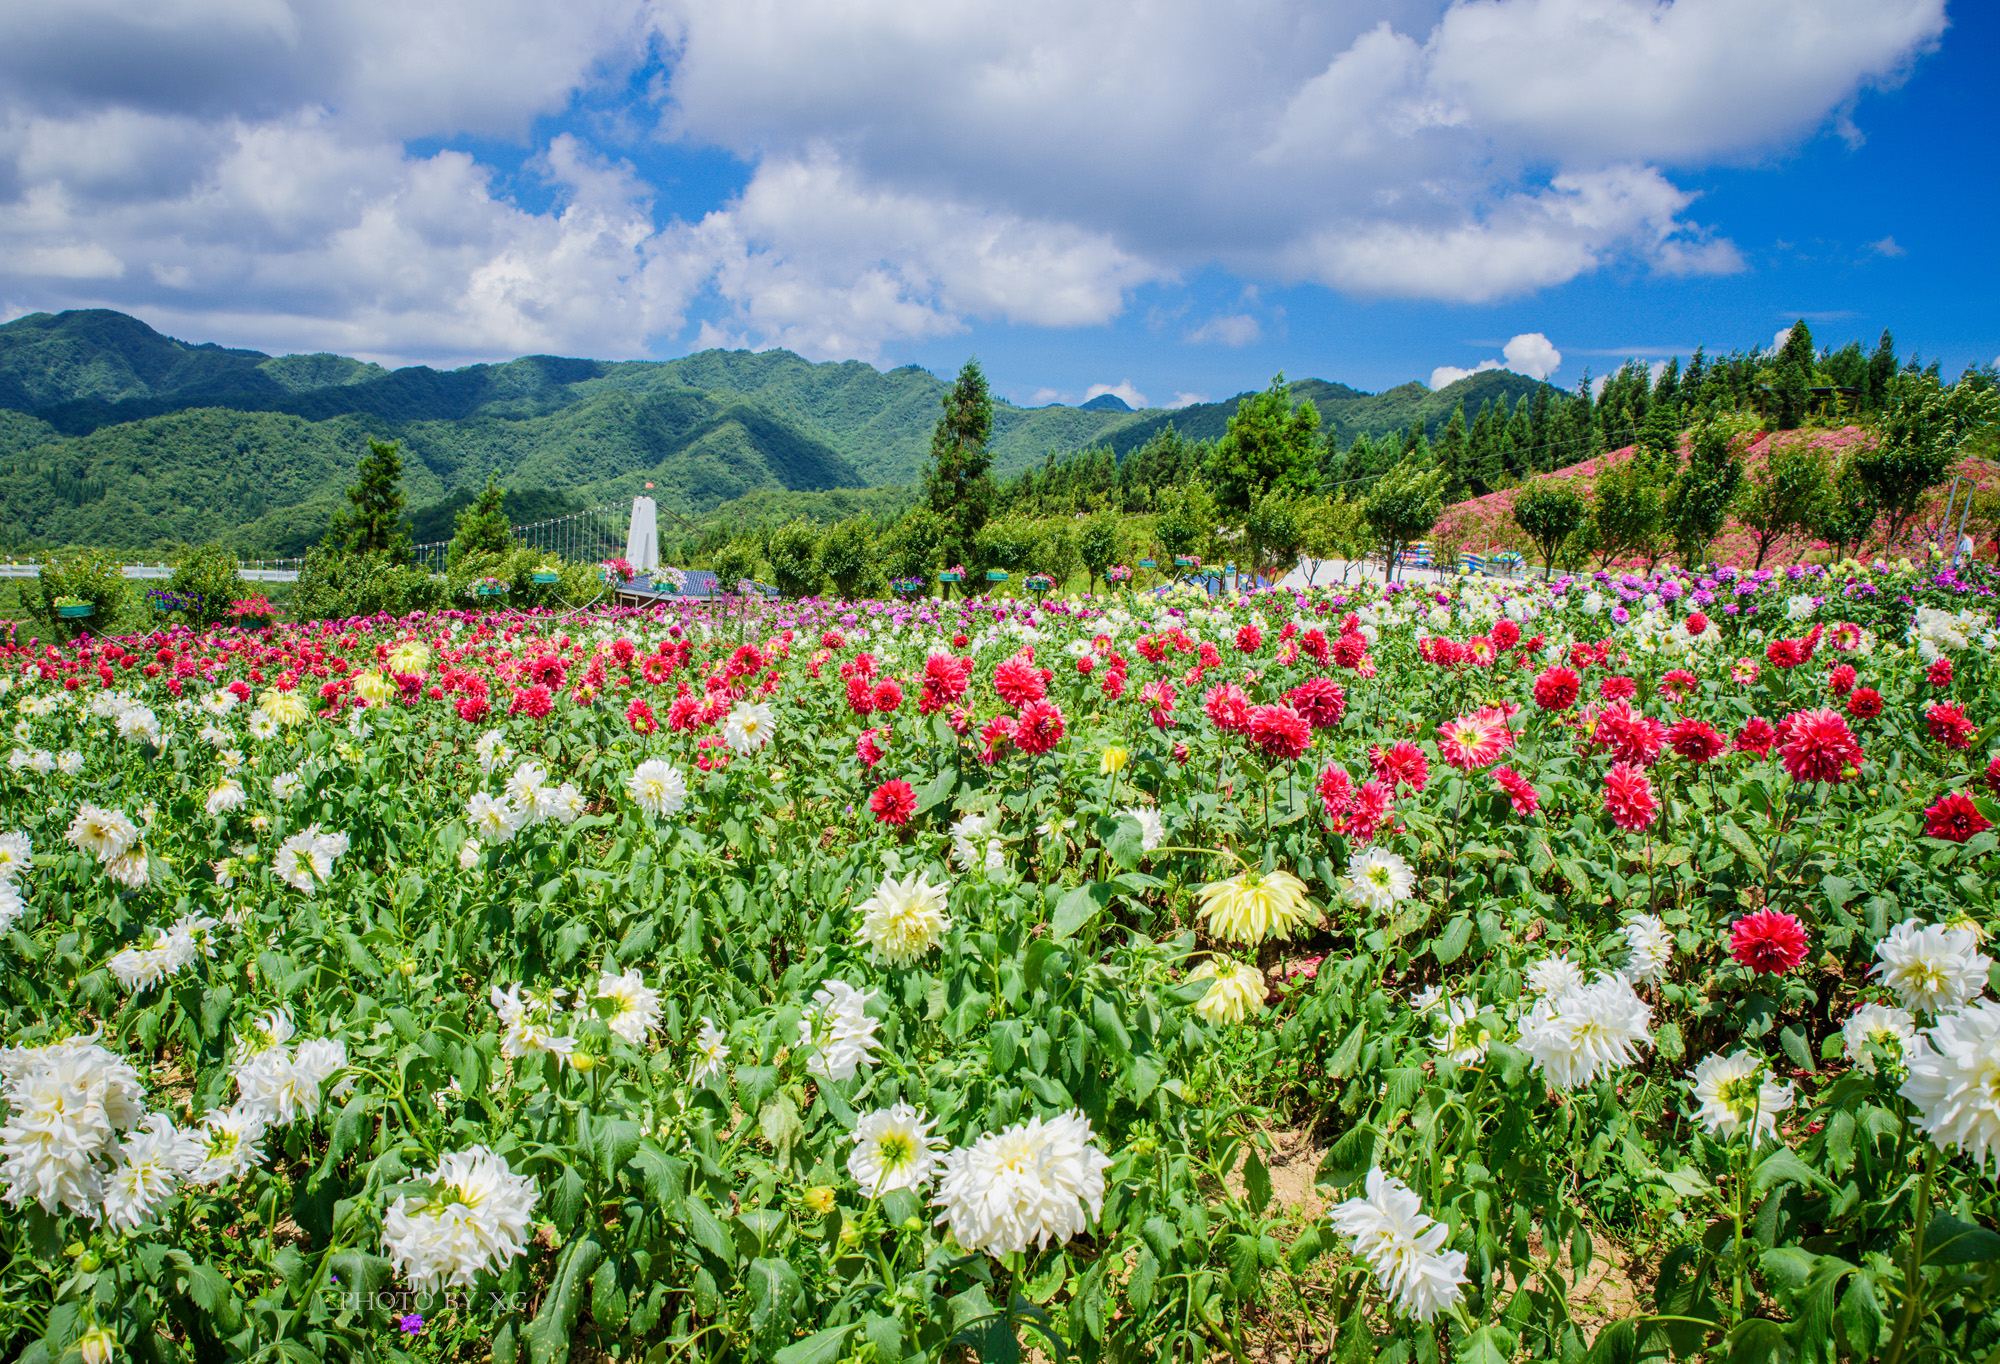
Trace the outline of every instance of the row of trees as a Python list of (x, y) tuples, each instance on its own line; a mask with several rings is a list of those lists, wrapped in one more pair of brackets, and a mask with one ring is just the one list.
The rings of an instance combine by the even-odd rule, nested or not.
[[(1895, 372), (1887, 382), (1869, 437), (1836, 454), (1807, 440), (1780, 442), (1748, 473), (1738, 452), (1751, 426), (1723, 415), (1707, 416), (1684, 440), (1663, 422), (1649, 421), (1631, 458), (1599, 472), (1588, 494), (1573, 481), (1550, 477), (1530, 484), (1513, 498), (1512, 520), (1537, 548), (1544, 564), (1594, 559), (1600, 567), (1619, 560), (1643, 559), (1650, 567), (1671, 550), (1681, 564), (1700, 564), (1731, 514), (1755, 539), (1755, 566), (1760, 567), (1775, 544), (1788, 535), (1824, 541), (1837, 556), (1860, 548), (1876, 532), (1885, 546), (1901, 542), (1934, 490), (1943, 484), (1971, 440), (1990, 440), (2000, 413), (2000, 397), (1989, 375), (1974, 373), (1947, 387), (1931, 371)], [(2000, 531), (2000, 496), (1990, 491), (1975, 498), (1969, 524)]]

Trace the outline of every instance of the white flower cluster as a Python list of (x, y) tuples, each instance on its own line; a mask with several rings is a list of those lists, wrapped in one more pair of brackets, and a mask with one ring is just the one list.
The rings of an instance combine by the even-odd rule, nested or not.
[(513, 1173), (506, 1160), (483, 1145), (445, 1154), (424, 1178), (434, 1186), (429, 1197), (418, 1202), (400, 1194), (392, 1203), (385, 1218), (384, 1245), (388, 1258), (417, 1293), (432, 1293), (445, 1284), (470, 1285), (481, 1270), (499, 1270), (524, 1251), (531, 1214), (540, 1198), (533, 1179)]
[(326, 834), (316, 823), (282, 841), (274, 860), (274, 872), (282, 881), (310, 896), (331, 877), (333, 860), (349, 850), (349, 839), (345, 833)]
[(586, 803), (573, 783), (553, 784), (544, 766), (531, 760), (520, 764), (506, 782), (499, 797), (478, 791), (468, 801), (467, 822), (474, 834), (492, 842), (509, 842), (519, 830), (550, 820), (571, 825), (582, 815)]
[(576, 1009), (580, 1012), (597, 1010), (596, 1000), (608, 1001), (607, 1027), (617, 1037), (635, 1046), (641, 1045), (648, 1034), (659, 1028), (661, 1019), (659, 992), (647, 987), (637, 969), (630, 969), (616, 976), (607, 970), (602, 972), (593, 1000), (578, 999)]
[[(1564, 988), (1541, 994), (1520, 1022), (1519, 1047), (1533, 1058), (1534, 1066), (1556, 1088), (1569, 1091), (1637, 1061), (1639, 1048), (1650, 1044), (1650, 1007), (1637, 995), (1630, 981), (1620, 974), (1602, 974), (1589, 983), (1570, 983)], [(1572, 971), (1576, 969), (1561, 958), (1555, 958)], [(1556, 973), (1543, 970), (1544, 978)]]
[(1621, 930), (1628, 948), (1628, 959), (1623, 974), (1636, 984), (1654, 982), (1663, 979), (1671, 962), (1674, 944), (1673, 936), (1656, 916), (1638, 913), (1624, 923)]
[(1398, 854), (1377, 845), (1350, 856), (1346, 875), (1342, 883), (1343, 897), (1350, 906), (1377, 914), (1388, 913), (1399, 903), (1413, 895), (1416, 878), (1407, 861)]
[(475, 758), (482, 771), (489, 775), (513, 759), (516, 752), (506, 745), (504, 733), (497, 729), (490, 729), (483, 732), (474, 744)]
[(1928, 1135), (1941, 1152), (1957, 1147), (1967, 1153), (1982, 1172), (1991, 1159), (2000, 1168), (2000, 1003), (1984, 999), (1940, 1017), (1934, 1026), (1916, 1035), (1906, 1056), (1907, 1077), (1898, 1092), (1919, 1110), (1913, 1124)]
[(968, 813), (961, 816), (951, 827), (952, 857), (955, 864), (966, 873), (981, 872), (990, 879), (1003, 876), (1007, 869), (1004, 840), (995, 832), (996, 820), (988, 814)]
[(898, 1103), (889, 1108), (875, 1110), (860, 1117), (852, 1135), (853, 1148), (848, 1157), (847, 1168), (863, 1192), (872, 1198), (896, 1190), (920, 1191), (928, 1185), (940, 1161), (937, 1152), (946, 1144), (932, 1134), (933, 1121), (907, 1103)]
[(799, 1022), (799, 1046), (808, 1053), (806, 1068), (812, 1074), (830, 1080), (850, 1080), (861, 1067), (872, 1067), (874, 1052), (881, 1046), (875, 1035), (880, 1021), (865, 1014), (866, 1007), (876, 996), (876, 991), (857, 990), (839, 979), (827, 979), (812, 996), (811, 1005)]
[(17, 884), (18, 878), (32, 866), (32, 848), (30, 838), (24, 833), (16, 831), (0, 834), (0, 933), (8, 930), (25, 914), (26, 904)]
[(1334, 1229), (1353, 1240), (1355, 1253), (1368, 1263), (1371, 1271), (1402, 1313), (1428, 1323), (1440, 1309), (1450, 1309), (1461, 1297), (1467, 1259), (1463, 1252), (1443, 1250), (1450, 1229), (1423, 1213), (1419, 1198), (1403, 1182), (1375, 1168), (1368, 1174), (1365, 1195), (1344, 1200), (1328, 1214)]
[(5, 1201), (16, 1209), (31, 1199), (52, 1215), (60, 1208), (94, 1219), (100, 1214), (107, 1170), (117, 1160), (117, 1136), (139, 1124), (145, 1114), (143, 1087), (132, 1065), (96, 1043), (94, 1034), (41, 1047), (0, 1049), (0, 1078), (8, 1108), (7, 1123), (0, 1127), (0, 1178), (6, 1179)]
[(489, 999), (503, 1026), (502, 1051), (508, 1058), (518, 1059), (544, 1053), (566, 1058), (573, 1054), (575, 1039), (555, 1033), (556, 1014), (566, 990), (552, 989), (524, 994), (518, 982), (503, 991), (497, 985), (490, 988)]
[(1916, 1034), (1914, 1018), (1903, 1009), (1870, 1003), (1859, 1007), (1842, 1028), (1845, 1051), (1850, 1061), (1866, 1073), (1875, 1074), (1878, 1068), (1869, 1044), (1887, 1052), (1898, 1065), (1902, 1063)]
[(964, 1248), (999, 1256), (1066, 1241), (1082, 1233), (1101, 1214), (1109, 1157), (1096, 1147), (1090, 1123), (1081, 1112), (1072, 1111), (1050, 1119), (1035, 1118), (983, 1136), (969, 1146), (948, 1151), (940, 1160), (941, 1176), (934, 1206), (944, 1209), (938, 1219)]
[(1975, 637), (1989, 632), (1989, 622), (1979, 611), (1969, 609), (1955, 613), (1931, 606), (1919, 605), (1909, 628), (1908, 640), (1916, 646), (1923, 662), (1927, 665), (1934, 662), (1948, 651), (1955, 652), (1967, 648)]
[(747, 753), (766, 746), (775, 734), (775, 722), (771, 706), (760, 702), (738, 701), (723, 723), (723, 738), (730, 748), (738, 753)]
[(71, 844), (95, 856), (112, 880), (133, 889), (143, 887), (150, 878), (150, 866), (138, 825), (121, 810), (109, 810), (87, 802), (81, 804), (65, 835)]
[(123, 948), (111, 957), (107, 966), (128, 992), (140, 992), (154, 988), (203, 956), (214, 957), (214, 932), (219, 923), (212, 918), (191, 912), (178, 917), (164, 932), (153, 928), (144, 944)]
[(323, 1084), (348, 1064), (345, 1043), (337, 1039), (315, 1039), (302, 1042), (293, 1051), (286, 1048), (296, 1029), (284, 1011), (272, 1011), (258, 1020), (255, 1046), (250, 1039), (239, 1039), (233, 1074), (239, 1091), (239, 1106), (256, 1112), (268, 1126), (281, 1126), (319, 1114)]

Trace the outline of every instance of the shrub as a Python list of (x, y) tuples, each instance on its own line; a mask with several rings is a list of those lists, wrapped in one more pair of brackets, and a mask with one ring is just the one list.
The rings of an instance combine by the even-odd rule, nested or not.
[(183, 601), (178, 611), (193, 627), (201, 628), (227, 620), (231, 613), (231, 603), (243, 595), (243, 585), (236, 556), (222, 545), (211, 543), (197, 547), (182, 547), (173, 560), (174, 568), (167, 587)]
[[(119, 559), (102, 551), (85, 551), (55, 557), (41, 567), (37, 592), (27, 595), (26, 608), (35, 620), (49, 627), (58, 639), (70, 639), (87, 632), (100, 634), (115, 633), (127, 611), (132, 592)], [(94, 610), (88, 618), (63, 618), (56, 613), (58, 598), (89, 602)]]

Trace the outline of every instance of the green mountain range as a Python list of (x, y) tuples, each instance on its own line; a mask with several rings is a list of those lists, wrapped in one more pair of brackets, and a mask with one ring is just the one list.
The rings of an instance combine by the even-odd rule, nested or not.
[[(0, 545), (91, 544), (129, 548), (216, 538), (251, 553), (294, 553), (317, 537), (370, 435), (402, 442), (409, 502), (417, 508), (461, 495), (495, 472), (512, 488), (549, 488), (584, 503), (633, 495), (650, 481), (663, 505), (696, 514), (758, 490), (858, 489), (916, 482), (948, 382), (912, 365), (884, 373), (862, 362), (813, 363), (787, 351), (706, 351), (668, 362), (613, 362), (542, 356), (444, 371), (418, 366), (395, 370), (332, 354), (279, 356), (172, 339), (119, 311), (35, 313), (0, 326)], [(1002, 476), (1040, 463), (1048, 453), (1104, 445), (1124, 454), (1171, 424), (1191, 439), (1220, 437), (1239, 400), (1135, 412), (1108, 394), (1080, 407), (995, 404), (994, 469)], [(1535, 380), (1490, 370), (1434, 393), (1413, 382), (1377, 395), (1310, 378), (1289, 385), (1296, 397), (1316, 402), (1325, 429), (1342, 444), (1421, 422), (1434, 433), (1456, 407), (1534, 391)]]

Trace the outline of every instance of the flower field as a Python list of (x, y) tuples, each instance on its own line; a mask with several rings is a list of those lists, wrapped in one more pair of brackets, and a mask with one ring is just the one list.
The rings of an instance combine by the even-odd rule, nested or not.
[[(1993, 583), (1856, 566), (1784, 573), (1197, 598), (759, 603), (568, 614), (473, 612), (12, 648), (0, 661), (12, 745), (0, 798), (0, 922), (5, 931), (0, 1320), (10, 1356), (31, 1360), (911, 1360), (1504, 1359), (1988, 1360), (2000, 1346), (2000, 1003), (1994, 1003), (2000, 696)], [(1609, 1259), (1635, 1288), (1617, 1320), (1578, 1310), (1577, 1286)], [(1316, 1211), (1274, 1185), (1280, 1140), (1312, 1149)]]

